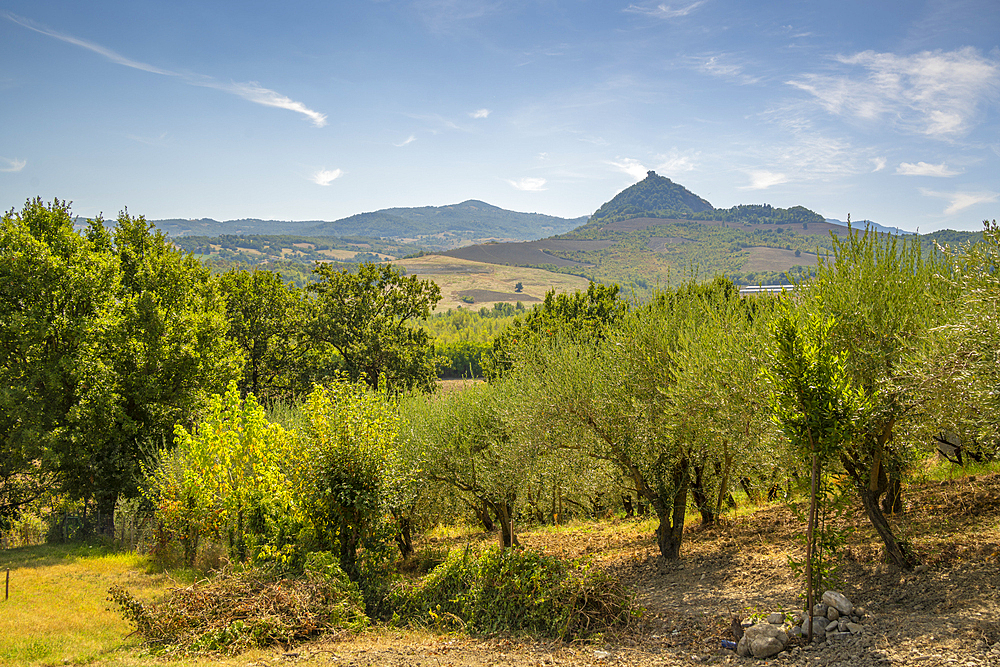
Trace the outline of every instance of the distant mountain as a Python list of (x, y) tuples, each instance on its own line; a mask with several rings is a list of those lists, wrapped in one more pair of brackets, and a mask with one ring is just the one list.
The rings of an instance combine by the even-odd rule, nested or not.
[(534, 213), (522, 213), (506, 210), (478, 200), (468, 200), (458, 204), (437, 207), (391, 208), (369, 213), (362, 213), (332, 222), (324, 223), (316, 230), (322, 235), (342, 236), (349, 234), (374, 237), (389, 237), (399, 239), (414, 239), (442, 233), (463, 235), (469, 238), (488, 238), (518, 240), (532, 240), (566, 232), (585, 222), (587, 217), (568, 219)]
[[(897, 235), (909, 235), (915, 233), (896, 227), (887, 227), (869, 220), (864, 220), (860, 221), (851, 221), (852, 228), (860, 230), (864, 230), (866, 224), (868, 224), (874, 229), (879, 232)], [(829, 218), (825, 218), (826, 222), (847, 227), (847, 222)]]
[(624, 190), (597, 210), (591, 217), (591, 221), (611, 222), (636, 217), (665, 217), (685, 213), (691, 214), (715, 210), (709, 202), (669, 179), (649, 171), (645, 179)]
[(489, 240), (533, 240), (570, 231), (586, 222), (586, 217), (568, 219), (540, 214), (509, 211), (477, 200), (470, 200), (457, 204), (437, 207), (393, 208), (358, 214), (334, 221), (285, 221), (245, 219), (220, 222), (212, 219), (167, 219), (150, 221), (167, 234), (172, 237), (239, 235), (286, 235), (316, 237), (342, 237), (386, 238), (414, 243), (429, 249), (447, 249)]
[(735, 223), (747, 225), (805, 225), (825, 222), (822, 216), (802, 206), (797, 206), (786, 209), (772, 207), (768, 204), (740, 205), (727, 209), (717, 209), (709, 202), (677, 183), (649, 171), (645, 179), (624, 190), (597, 210), (583, 228), (573, 233), (591, 235), (594, 230), (606, 227), (610, 224), (640, 218), (681, 219)]
[(226, 235), (287, 235), (310, 236), (313, 229), (324, 221), (283, 221), (252, 219), (244, 219), (224, 221), (218, 221), (208, 218), (200, 219), (170, 219), (150, 220), (155, 226), (169, 236), (174, 237), (199, 236), (214, 237)]

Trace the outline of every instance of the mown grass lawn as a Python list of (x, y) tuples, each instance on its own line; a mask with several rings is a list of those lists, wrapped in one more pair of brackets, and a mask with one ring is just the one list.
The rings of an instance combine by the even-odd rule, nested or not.
[[(88, 663), (105, 658), (122, 646), (138, 644), (138, 639), (127, 638), (132, 629), (108, 602), (108, 588), (115, 583), (123, 585), (146, 600), (179, 583), (168, 574), (150, 572), (148, 557), (92, 546), (75, 544), (71, 545), (44, 545), (0, 551), (0, 575), (5, 578), (8, 567), (10, 572), (10, 597), (5, 602), (0, 597), (0, 665), (55, 665)], [(182, 579), (192, 579), (182, 573), (174, 573)]]

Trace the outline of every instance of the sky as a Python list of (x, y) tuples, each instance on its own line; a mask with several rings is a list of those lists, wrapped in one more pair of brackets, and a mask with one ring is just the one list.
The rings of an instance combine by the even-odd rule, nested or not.
[(995, 0), (757, 0), (368, 0), (311, 2), (105, 1), (0, 0), (0, 206), (19, 210), (29, 198), (70, 200), (75, 215), (115, 217), (121, 209), (150, 218), (329, 220), (396, 206), (441, 206), (475, 198), (506, 209), (568, 217), (586, 216), (653, 169), (723, 209), (740, 204), (802, 205), (830, 218), (868, 220), (913, 231), (974, 230), (1000, 215), (1000, 4)]

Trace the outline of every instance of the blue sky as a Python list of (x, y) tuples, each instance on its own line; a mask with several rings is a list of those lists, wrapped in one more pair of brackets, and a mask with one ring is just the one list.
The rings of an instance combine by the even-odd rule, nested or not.
[(571, 217), (587, 215), (653, 168), (722, 208), (748, 202), (807, 206), (828, 217), (866, 219), (911, 230), (980, 229), (982, 220), (1000, 218), (1000, 5), (995, 1), (788, 1), (386, 0), (315, 2), (197, 2), (0, 0), (0, 205), (17, 209), (30, 197), (70, 199), (77, 214), (115, 216), (122, 207), (150, 218), (328, 220), (393, 206), (443, 205), (476, 198), (508, 209)]

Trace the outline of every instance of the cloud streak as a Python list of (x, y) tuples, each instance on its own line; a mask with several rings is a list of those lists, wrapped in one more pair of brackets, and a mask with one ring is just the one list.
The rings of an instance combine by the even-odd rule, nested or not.
[(720, 78), (732, 79), (742, 85), (747, 85), (759, 82), (760, 78), (745, 74), (745, 67), (741, 64), (731, 62), (726, 54), (719, 54), (692, 59), (697, 70), (708, 75)]
[(948, 168), (946, 164), (930, 164), (922, 161), (917, 163), (901, 163), (896, 170), (897, 175), (920, 176), (949, 177), (958, 175), (962, 173)]
[(951, 204), (942, 212), (946, 215), (951, 215), (976, 204), (983, 203), (996, 202), (1000, 194), (992, 192), (942, 192), (921, 188), (921, 193), (926, 196), (942, 198), (948, 200)]
[(608, 163), (620, 171), (624, 172), (637, 181), (641, 181), (646, 177), (648, 170), (642, 163), (635, 159), (629, 158), (619, 158), (619, 161), (612, 161)]
[(322, 169), (314, 173), (310, 178), (311, 181), (322, 186), (328, 186), (335, 180), (339, 178), (343, 175), (343, 171), (341, 169), (329, 170)]
[(400, 143), (392, 144), (396, 147), (403, 147), (412, 143), (418, 139), (415, 135), (411, 134), (409, 137)]
[(524, 178), (513, 180), (508, 179), (508, 183), (509, 183), (518, 190), (535, 192), (536, 191), (543, 191), (547, 182), (545, 178), (535, 177), (524, 177)]
[(906, 56), (866, 51), (849, 56), (838, 56), (835, 61), (844, 69), (853, 70), (843, 74), (806, 74), (785, 83), (812, 95), (815, 102), (831, 114), (872, 121), (887, 117), (892, 118), (906, 131), (941, 139), (952, 139), (967, 134), (975, 124), (982, 104), (996, 98), (1000, 92), (1000, 61), (981, 56), (972, 46), (950, 51), (928, 51)]
[(624, 12), (635, 13), (665, 19), (671, 19), (686, 16), (703, 4), (706, 0), (699, 0), (688, 5), (676, 8), (670, 5), (665, 4), (661, 4), (654, 6), (645, 6), (629, 5)]
[(750, 185), (739, 187), (743, 190), (762, 190), (777, 185), (785, 183), (789, 181), (789, 177), (782, 173), (778, 173), (764, 170), (752, 170), (747, 173), (751, 180)]
[(475, 119), (485, 119), (490, 115), (491, 111), (485, 108), (483, 108), (469, 113), (469, 116)]
[(23, 160), (0, 157), (0, 172), (20, 172), (26, 165), (26, 161)]
[(316, 127), (326, 126), (326, 115), (318, 112), (273, 90), (263, 87), (258, 82), (238, 83), (234, 82), (228, 83), (219, 82), (210, 77), (178, 73), (139, 61), (133, 60), (95, 43), (56, 31), (9, 12), (0, 12), (0, 16), (18, 25), (38, 33), (85, 49), (98, 54), (115, 64), (163, 76), (174, 77), (190, 85), (215, 89), (235, 95), (256, 104), (293, 111), (309, 118)]

